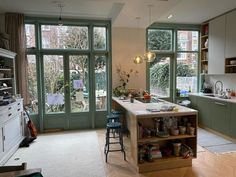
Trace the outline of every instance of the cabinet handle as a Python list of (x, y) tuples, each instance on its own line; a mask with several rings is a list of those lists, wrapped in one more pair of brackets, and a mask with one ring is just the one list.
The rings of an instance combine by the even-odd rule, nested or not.
[(224, 106), (228, 105), (223, 103), (218, 102), (215, 102), (216, 105)]
[(9, 118), (12, 114), (10, 114), (12, 113), (8, 114)]

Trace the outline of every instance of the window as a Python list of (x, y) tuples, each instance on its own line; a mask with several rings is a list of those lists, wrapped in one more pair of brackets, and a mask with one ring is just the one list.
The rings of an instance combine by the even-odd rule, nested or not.
[(170, 97), (170, 57), (160, 57), (158, 55), (154, 62), (152, 62), (150, 68), (149, 67), (150, 79), (150, 93), (159, 97)]
[(197, 81), (198, 65), (198, 61), (199, 41), (199, 32), (197, 31), (192, 31), (180, 30), (178, 31), (177, 32), (177, 46), (178, 44), (177, 51), (177, 65), (176, 72), (177, 70), (176, 81), (176, 87), (179, 91), (180, 92), (180, 96), (187, 96), (188, 92), (197, 92)]
[[(151, 94), (156, 95), (163, 98), (170, 99), (171, 102), (175, 98), (173, 94), (175, 90), (180, 92), (180, 96), (187, 96), (189, 92), (198, 92), (198, 72), (199, 50), (199, 30), (197, 25), (192, 27), (194, 30), (184, 30), (184, 26), (188, 29), (191, 27), (187, 25), (183, 25), (173, 24), (169, 26), (165, 24), (158, 24), (161, 28), (148, 29), (147, 34), (148, 34), (147, 39), (148, 50), (151, 50), (157, 53), (157, 57), (153, 62), (149, 64), (149, 87)], [(177, 30), (181, 26), (182, 30)]]
[(88, 50), (89, 46), (88, 37), (88, 27), (80, 26), (68, 26), (48, 25), (41, 25), (42, 44), (42, 48), (47, 49), (73, 49)]
[(27, 62), (28, 60), (27, 70), (28, 88), (29, 97), (30, 101), (30, 109), (29, 109), (31, 113), (33, 113), (37, 114), (38, 112), (38, 99), (37, 82), (37, 77), (36, 60), (36, 56), (34, 55), (27, 55)]
[(94, 69), (95, 73), (96, 93), (96, 109), (99, 110), (104, 110), (106, 109), (107, 95), (107, 79), (106, 62), (106, 56), (95, 56), (95, 65)]
[(168, 52), (172, 51), (173, 47), (172, 40), (172, 30), (168, 30), (154, 29), (149, 29), (148, 32), (148, 50), (155, 51)]
[(95, 40), (93, 40), (94, 46), (94, 50), (106, 50), (106, 28), (104, 27), (94, 27), (94, 35), (93, 39)]
[(33, 24), (27, 24), (25, 25), (26, 41), (26, 47), (29, 48), (34, 48), (36, 47), (35, 34), (35, 25)]

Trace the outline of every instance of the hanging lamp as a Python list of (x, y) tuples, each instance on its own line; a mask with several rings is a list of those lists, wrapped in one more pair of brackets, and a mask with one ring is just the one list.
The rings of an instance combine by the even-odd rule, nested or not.
[(65, 6), (62, 4), (58, 4), (58, 6), (60, 9), (59, 17), (58, 21), (58, 25), (61, 26), (63, 26), (62, 15), (62, 8)]
[[(143, 59), (141, 55), (136, 55), (134, 58), (134, 62), (135, 64), (139, 64), (143, 63)], [(140, 17), (136, 17), (137, 23), (137, 27), (138, 37), (139, 39), (139, 23)], [(138, 40), (136, 43), (137, 43), (136, 46), (138, 44)]]
[[(156, 56), (156, 54), (154, 52), (148, 51), (144, 54), (144, 60), (146, 60), (146, 62), (153, 62), (155, 60)], [(152, 5), (148, 5), (149, 11), (149, 25), (151, 25), (151, 8), (154, 6)]]

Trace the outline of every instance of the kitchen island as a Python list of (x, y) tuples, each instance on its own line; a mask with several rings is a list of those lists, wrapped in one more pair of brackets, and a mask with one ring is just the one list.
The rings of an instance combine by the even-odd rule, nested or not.
[[(192, 159), (197, 157), (197, 111), (192, 109), (188, 108), (164, 101), (160, 100), (156, 103), (143, 103), (136, 100), (132, 103), (128, 100), (120, 100), (119, 98), (113, 97), (113, 109), (118, 110), (122, 110), (125, 112), (125, 116), (128, 129), (130, 133), (130, 139), (131, 162), (134, 167), (137, 171), (142, 172), (146, 172), (158, 170), (190, 166), (192, 165)], [(184, 132), (181, 134), (173, 135), (165, 134), (165, 136), (160, 136), (162, 131), (159, 126), (164, 119), (166, 125), (172, 121), (172, 124), (175, 120), (177, 128), (181, 125), (186, 124), (190, 125), (196, 131), (191, 134)], [(180, 154), (176, 154), (173, 147), (176, 143), (181, 145), (181, 150)], [(162, 109), (167, 107), (174, 107), (174, 110), (170, 111), (163, 111)], [(165, 132), (169, 132), (169, 127), (165, 127)], [(146, 154), (149, 149), (149, 155)], [(154, 150), (155, 152), (155, 159), (154, 156)], [(190, 154), (186, 154), (187, 151)]]

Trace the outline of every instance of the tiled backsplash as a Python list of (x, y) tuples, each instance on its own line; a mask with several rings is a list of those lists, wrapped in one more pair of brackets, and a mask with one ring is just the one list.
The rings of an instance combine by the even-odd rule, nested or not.
[(226, 91), (224, 90), (228, 89), (236, 91), (236, 74), (227, 74), (223, 75), (207, 75), (205, 76), (205, 80), (206, 82), (211, 84), (214, 92), (214, 86), (217, 80), (218, 82), (218, 80), (222, 81), (223, 85), (223, 90)]

